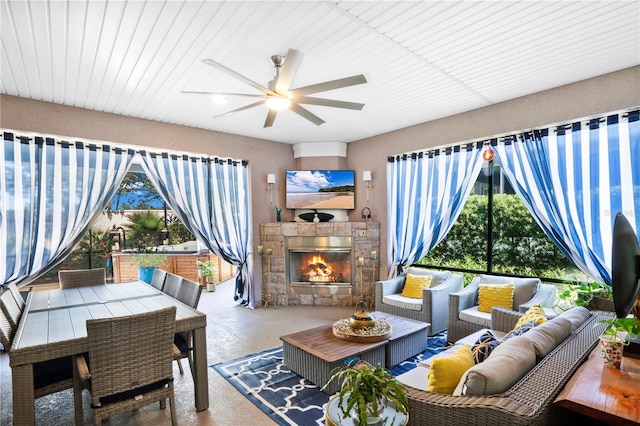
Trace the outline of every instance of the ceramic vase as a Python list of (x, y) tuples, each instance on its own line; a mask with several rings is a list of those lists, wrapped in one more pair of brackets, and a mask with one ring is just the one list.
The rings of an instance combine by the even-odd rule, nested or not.
[(604, 335), (600, 337), (600, 341), (602, 352), (602, 357), (605, 364), (607, 366), (619, 369), (621, 365), (622, 357), (624, 346), (624, 342), (617, 336)]

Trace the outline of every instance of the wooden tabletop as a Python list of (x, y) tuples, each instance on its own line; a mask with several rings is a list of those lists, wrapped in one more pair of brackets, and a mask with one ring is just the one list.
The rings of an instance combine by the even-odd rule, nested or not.
[(352, 356), (366, 352), (377, 347), (383, 346), (389, 341), (427, 328), (429, 324), (380, 312), (373, 312), (374, 318), (385, 319), (392, 327), (392, 334), (389, 339), (370, 343), (354, 342), (341, 339), (337, 337), (333, 334), (333, 324), (329, 324), (279, 337), (282, 341), (301, 349), (327, 362), (334, 362)]
[(614, 425), (636, 425), (640, 423), (640, 360), (624, 356), (620, 369), (605, 366), (601, 356), (601, 349), (599, 345), (591, 353), (588, 359), (576, 372), (569, 381), (554, 403), (565, 408)]

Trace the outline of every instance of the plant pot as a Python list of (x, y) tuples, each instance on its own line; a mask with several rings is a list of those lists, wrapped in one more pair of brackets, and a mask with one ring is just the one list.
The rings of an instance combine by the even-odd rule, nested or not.
[[(368, 416), (364, 423), (369, 426), (373, 426), (382, 425), (383, 418), (382, 414), (384, 410), (384, 403), (381, 402), (378, 406), (378, 413), (372, 413), (373, 410), (371, 404), (367, 402), (367, 412)], [(354, 407), (351, 412), (353, 418), (353, 422), (355, 426), (360, 424), (359, 419), (359, 414), (356, 407)]]
[(621, 365), (623, 351), (624, 349), (624, 341), (620, 337), (608, 335), (601, 335), (600, 338), (600, 343), (602, 351), (602, 357), (604, 362), (606, 366), (615, 368), (619, 369)]
[(157, 267), (139, 267), (138, 270), (138, 276), (139, 280), (149, 284), (151, 283), (155, 269), (157, 269)]
[(216, 282), (215, 277), (211, 276), (207, 276), (206, 279), (206, 287), (207, 291), (211, 292), (215, 292), (216, 290)]

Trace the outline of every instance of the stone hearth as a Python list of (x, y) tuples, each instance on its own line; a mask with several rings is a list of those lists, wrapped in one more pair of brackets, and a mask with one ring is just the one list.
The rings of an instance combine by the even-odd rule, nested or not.
[[(262, 266), (262, 304), (267, 300), (269, 277), (271, 281), (271, 300), (281, 305), (302, 305), (347, 306), (354, 305), (360, 300), (361, 277), (362, 275), (362, 292), (365, 300), (371, 310), (374, 299), (374, 283), (379, 275), (379, 262), (380, 226), (379, 222), (276, 222), (260, 224), (260, 243), (264, 254), (257, 260)], [(286, 274), (286, 252), (285, 242), (287, 237), (297, 237), (308, 236), (324, 237), (329, 236), (352, 237), (354, 242), (353, 247), (355, 259), (355, 283), (352, 283), (352, 294), (293, 294), (289, 291)], [(363, 267), (358, 266), (359, 257), (363, 259), (364, 263)], [(372, 255), (375, 250), (375, 260)], [(267, 251), (273, 254), (266, 255)]]

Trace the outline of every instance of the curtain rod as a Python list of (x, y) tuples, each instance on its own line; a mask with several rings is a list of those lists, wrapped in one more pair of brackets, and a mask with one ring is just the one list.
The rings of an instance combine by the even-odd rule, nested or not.
[(78, 140), (71, 142), (59, 137), (51, 136), (44, 136), (32, 134), (31, 136), (21, 135), (17, 131), (8, 129), (0, 129), (4, 140), (8, 135), (12, 140), (14, 138), (26, 144), (32, 141), (36, 143), (45, 143), (49, 145), (58, 144), (64, 147), (81, 144), (88, 147), (92, 151), (99, 150), (112, 149), (118, 152), (128, 151), (133, 155), (143, 152), (148, 152), (152, 155), (170, 155), (174, 157), (185, 156), (193, 159), (199, 157), (210, 161), (222, 159), (230, 164), (235, 164), (240, 163), (245, 166), (249, 164), (248, 160), (240, 160), (227, 157), (210, 156), (205, 154), (173, 151), (150, 151), (145, 147), (136, 148), (125, 144), (112, 143), (108, 142), (100, 142), (92, 140), (84, 141)]

